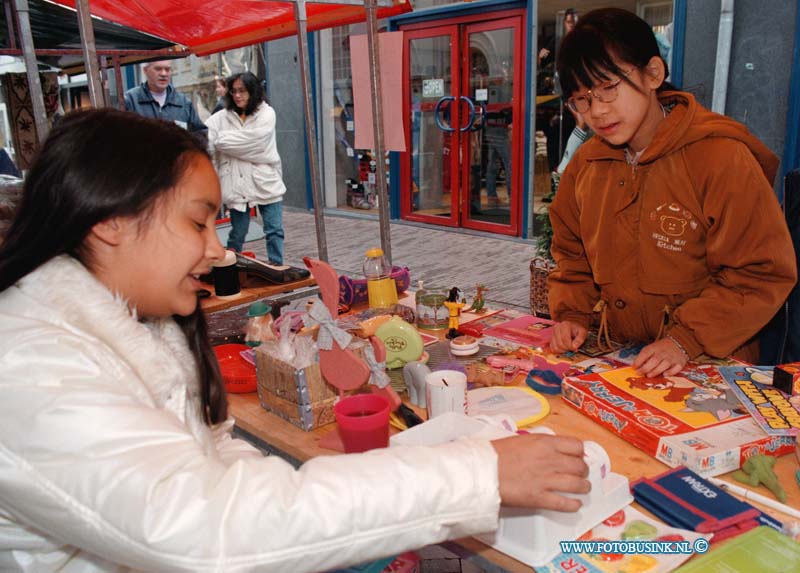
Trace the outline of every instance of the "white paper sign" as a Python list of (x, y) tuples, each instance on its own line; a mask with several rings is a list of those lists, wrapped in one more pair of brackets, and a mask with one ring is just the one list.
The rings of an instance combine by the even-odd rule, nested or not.
[(488, 101), (488, 89), (485, 88), (475, 89), (475, 98), (474, 96), (475, 101), (481, 102)]
[(444, 97), (444, 79), (439, 79), (427, 79), (423, 80), (422, 88), (423, 90), (423, 97), (427, 98), (438, 97)]

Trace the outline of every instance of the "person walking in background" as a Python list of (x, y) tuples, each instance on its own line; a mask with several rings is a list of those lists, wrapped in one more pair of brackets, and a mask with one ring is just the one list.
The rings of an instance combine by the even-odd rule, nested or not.
[[(543, 47), (539, 50), (538, 57), (539, 67), (544, 67), (555, 62), (557, 36), (554, 34), (545, 41)], [(567, 8), (564, 13), (563, 24), (563, 33), (559, 39), (563, 38), (567, 34), (574, 28), (578, 21), (579, 15), (578, 11), (574, 8)]]
[(142, 84), (127, 91), (124, 100), (126, 110), (147, 117), (171, 121), (193, 133), (205, 137), (207, 130), (205, 124), (201, 121), (193, 104), (187, 97), (180, 93), (170, 84), (172, 72), (172, 63), (168, 60), (161, 60), (144, 64), (142, 70), (146, 79)]
[(549, 347), (554, 353), (579, 350), (593, 321), (613, 340), (646, 344), (633, 364), (643, 376), (673, 375), (702, 353), (715, 357), (733, 356), (751, 362), (758, 361), (758, 332), (782, 305), (798, 278), (790, 235), (772, 188), (779, 159), (740, 123), (702, 108), (689, 93), (670, 90), (665, 81), (668, 70), (650, 26), (633, 13), (611, 7), (586, 14), (561, 43), (558, 59), (559, 74), (567, 105), (584, 120), (596, 135), (580, 147), (566, 168), (549, 212), (553, 230), (552, 252), (556, 265), (548, 280), (551, 315), (557, 322)]
[(282, 167), (275, 136), (276, 116), (274, 109), (264, 100), (262, 84), (251, 71), (232, 75), (227, 79), (226, 108), (214, 114), (208, 119), (209, 139), (209, 149), (214, 157), (222, 188), (223, 202), (230, 212), (231, 228), (227, 243), (228, 248), (240, 253), (249, 227), (250, 216), (249, 207), (257, 206), (262, 218), (269, 263), (276, 265), (283, 265), (284, 232), (282, 220), (282, 198), (286, 191), (282, 176)]

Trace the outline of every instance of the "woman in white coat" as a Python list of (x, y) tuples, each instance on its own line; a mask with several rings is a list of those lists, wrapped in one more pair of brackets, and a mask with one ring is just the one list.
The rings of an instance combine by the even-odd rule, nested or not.
[(287, 189), (282, 179), (282, 167), (275, 136), (276, 116), (274, 109), (264, 101), (262, 85), (255, 75), (249, 72), (231, 75), (227, 80), (228, 91), (225, 96), (225, 108), (212, 115), (207, 121), (209, 145), (219, 175), (224, 203), (230, 212), (231, 228), (227, 243), (227, 248), (241, 252), (249, 226), (250, 208), (256, 206), (261, 213), (269, 262), (276, 265), (283, 265), (283, 253), (284, 231), (282, 221), (282, 199)]
[(575, 439), (528, 435), (492, 442), (464, 441), (435, 448), (392, 448), (360, 454), (319, 457), (296, 469), (277, 456), (265, 457), (243, 441), (232, 439), (223, 386), (198, 303), (199, 276), (224, 255), (213, 225), (220, 205), (219, 185), (207, 153), (196, 139), (176, 125), (106, 108), (69, 114), (52, 130), (26, 180), (22, 202), (0, 252), (0, 570), (38, 572), (203, 571), (321, 571), (391, 555), (440, 541), (495, 529), (500, 503), (575, 511), (581, 503), (558, 493), (588, 491), (582, 443)]

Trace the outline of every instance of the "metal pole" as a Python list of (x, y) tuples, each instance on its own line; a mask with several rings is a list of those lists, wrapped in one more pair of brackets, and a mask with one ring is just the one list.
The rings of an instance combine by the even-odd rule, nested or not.
[(114, 55), (112, 59), (115, 75), (116, 91), (118, 102), (118, 107), (121, 111), (125, 109), (124, 98), (124, 89), (122, 76), (119, 57), (118, 55)]
[(307, 149), (312, 190), (312, 200), (314, 208), (319, 260), (327, 262), (328, 258), (323, 212), (324, 206), (317, 156), (317, 140), (313, 105), (311, 97), (311, 81), (309, 67), (307, 28), (306, 0), (296, 0), (294, 6), (300, 60), (301, 82), (303, 94)]
[(365, 0), (365, 7), (367, 15), (367, 33), (373, 115), (374, 143), (379, 210), (381, 245), (387, 260), (391, 265), (392, 259), (389, 214), (389, 198), (387, 193), (384, 142), (382, 98), (377, 20), (377, 7), (376, 0)]
[(34, 118), (39, 142), (43, 142), (49, 130), (44, 103), (42, 88), (31, 30), (28, 0), (16, 0), (15, 7), (18, 15), (20, 39), (25, 63)]
[(93, 108), (101, 107), (105, 105), (102, 88), (100, 82), (100, 77), (93, 28), (89, 6), (89, 0), (76, 0), (75, 5), (78, 16), (78, 23), (89, 90), (90, 98)]
[(17, 49), (16, 33), (14, 27), (14, 20), (12, 12), (13, 12), (10, 0), (4, 0), (4, 8), (6, 21), (7, 25), (8, 43), (8, 47), (15, 50)]

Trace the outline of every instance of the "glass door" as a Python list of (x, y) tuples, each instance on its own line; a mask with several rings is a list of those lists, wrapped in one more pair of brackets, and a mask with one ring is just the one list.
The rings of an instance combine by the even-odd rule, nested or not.
[(521, 15), (517, 12), (512, 16), (502, 17), (495, 13), (482, 18), (458, 19), (449, 24), (405, 30), (404, 97), (408, 152), (401, 154), (401, 216), (405, 219), (444, 225), (470, 228), (511, 235), (518, 235), (521, 198), (519, 169), (514, 169), (521, 161), (521, 129), (514, 129), (515, 122), (522, 117), (521, 91), (523, 40)]
[(458, 56), (457, 26), (440, 26), (405, 33), (406, 55), (404, 69), (407, 87), (404, 95), (409, 143), (401, 165), (401, 176), (403, 193), (401, 211), (404, 218), (444, 225), (459, 226), (459, 128), (461, 117), (459, 99), (460, 72)]
[(469, 192), (463, 194), (461, 208), (464, 227), (515, 235), (518, 230), (518, 214), (521, 203), (520, 169), (516, 168), (521, 162), (521, 91), (521, 65), (517, 60), (522, 51), (521, 17), (512, 17), (465, 26), (463, 58), (463, 92), (471, 110), (475, 110), (475, 120), (471, 122), (469, 133), (462, 136), (463, 188)]

